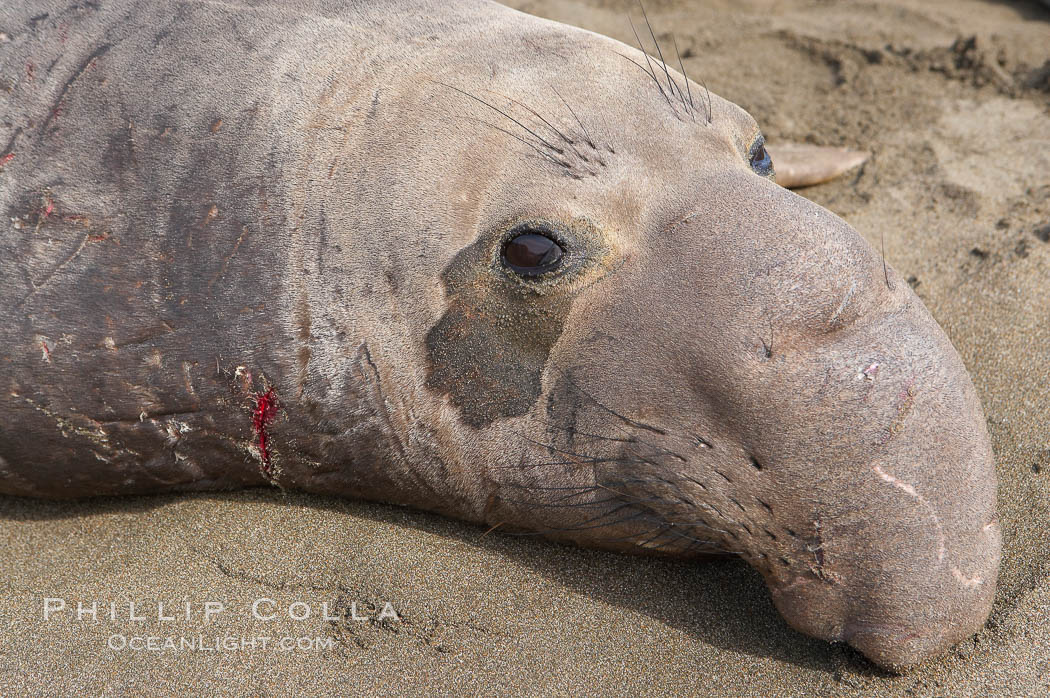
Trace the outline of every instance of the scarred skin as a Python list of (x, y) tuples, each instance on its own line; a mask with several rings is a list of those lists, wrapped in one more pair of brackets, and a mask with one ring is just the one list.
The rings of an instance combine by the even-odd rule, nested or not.
[[(848, 642), (883, 667), (900, 669), (941, 653), (982, 626), (992, 603), (1000, 552), (992, 452), (978, 398), (956, 351), (909, 287), (847, 223), (754, 171), (749, 160), (759, 129), (744, 111), (690, 83), (691, 101), (649, 75), (644, 55), (613, 40), (477, 0), (454, 3), (260, 3), (255, 8), (218, 2), (13, 3), (1, 9), (0, 200), (5, 217), (0, 253), (0, 493), (53, 498), (272, 485), (409, 505), (504, 529), (526, 529), (587, 546), (682, 556), (737, 553), (763, 574), (777, 607), (792, 626), (815, 637)], [(566, 250), (559, 269), (524, 279), (503, 263), (504, 244), (521, 230), (542, 231)]]

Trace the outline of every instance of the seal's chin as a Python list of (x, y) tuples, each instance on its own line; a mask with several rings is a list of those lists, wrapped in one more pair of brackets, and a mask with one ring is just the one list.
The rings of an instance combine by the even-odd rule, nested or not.
[(841, 639), (881, 667), (896, 671), (903, 671), (916, 664), (916, 658), (926, 658), (940, 654), (954, 644), (946, 635), (943, 629), (932, 627), (919, 629), (871, 623), (857, 622), (848, 624)]
[(790, 625), (802, 633), (832, 642), (845, 642), (883, 669), (899, 673), (943, 654), (978, 631), (990, 612), (994, 594), (995, 567), (991, 567), (992, 583), (970, 588), (960, 586), (949, 572), (929, 570), (927, 585), (939, 588), (939, 595), (915, 594), (907, 602), (902, 602), (908, 590), (890, 582), (867, 580), (851, 583), (847, 580), (831, 581), (806, 575), (784, 584), (769, 583), (774, 604)]

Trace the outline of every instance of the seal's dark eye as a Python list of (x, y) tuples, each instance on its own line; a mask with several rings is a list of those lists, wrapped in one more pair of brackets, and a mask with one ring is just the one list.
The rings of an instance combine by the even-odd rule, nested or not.
[(766, 148), (764, 139), (760, 136), (755, 142), (751, 149), (749, 157), (749, 161), (752, 168), (756, 173), (762, 176), (768, 176), (772, 174), (774, 169), (772, 160)]
[(560, 245), (549, 237), (542, 234), (527, 232), (518, 235), (507, 242), (503, 249), (503, 258), (507, 266), (517, 273), (524, 276), (537, 276), (555, 269), (561, 262), (564, 252)]

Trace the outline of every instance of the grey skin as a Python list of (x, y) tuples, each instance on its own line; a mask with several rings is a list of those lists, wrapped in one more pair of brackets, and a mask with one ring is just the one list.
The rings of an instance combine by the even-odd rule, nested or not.
[[(58, 498), (266, 485), (394, 502), (505, 529), (531, 530), (586, 546), (689, 557), (736, 553), (761, 572), (782, 615), (804, 634), (851, 644), (881, 666), (900, 669), (937, 655), (982, 627), (992, 604), (1000, 552), (992, 453), (976, 391), (950, 342), (909, 287), (848, 224), (751, 167), (758, 126), (745, 112), (617, 41), (477, 0), (460, 2), (258, 3), (252, 7), (214, 2), (5, 3), (0, 15), (2, 81), (0, 287), (0, 493)], [(538, 277), (524, 278), (503, 263), (506, 240), (530, 229), (557, 239), (566, 252), (559, 267)]]

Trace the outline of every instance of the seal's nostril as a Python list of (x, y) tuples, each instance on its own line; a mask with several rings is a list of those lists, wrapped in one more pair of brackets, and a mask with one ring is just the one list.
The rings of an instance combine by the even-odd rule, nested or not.
[(753, 456), (749, 460), (751, 466), (758, 470), (763, 470), (762, 464), (757, 461)]

